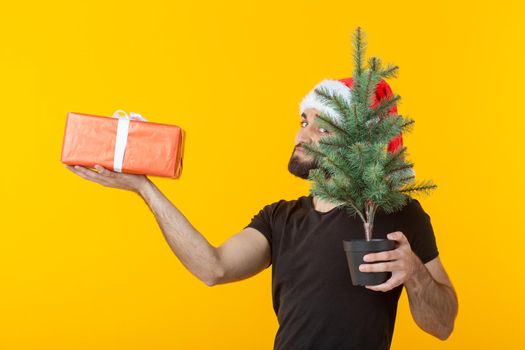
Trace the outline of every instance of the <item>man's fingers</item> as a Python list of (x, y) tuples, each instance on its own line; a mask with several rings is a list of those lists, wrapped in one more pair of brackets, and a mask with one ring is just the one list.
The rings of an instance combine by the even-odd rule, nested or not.
[(408, 242), (408, 241), (405, 235), (400, 231), (397, 231), (387, 234), (387, 237), (388, 239), (397, 241), (401, 243)]
[(98, 173), (108, 177), (115, 177), (116, 174), (114, 172), (110, 171), (107, 169), (97, 164), (93, 166), (98, 172)]
[(84, 168), (80, 166), (76, 166), (78, 165), (73, 166), (67, 165), (66, 167), (73, 172), (78, 175), (84, 178), (87, 178), (88, 175), (86, 173)]
[(394, 271), (398, 267), (398, 263), (396, 262), (381, 262), (383, 263), (363, 264), (359, 265), (359, 270), (363, 272), (377, 272)]
[(373, 286), (364, 286), (368, 289), (376, 291), (380, 291), (385, 292), (390, 290), (400, 285), (401, 284), (399, 280), (393, 277), (388, 280), (382, 284), (377, 285)]
[(91, 179), (96, 179), (98, 175), (98, 173), (94, 171), (84, 167), (80, 166), (75, 166), (74, 168), (76, 169), (77, 173), (82, 174)]
[(373, 286), (364, 286), (368, 289), (375, 291), (380, 291), (384, 292), (390, 289), (390, 285), (385, 282), (385, 283)]
[(73, 167), (67, 167), (71, 170), (78, 175), (85, 179), (96, 182), (102, 185), (107, 186), (108, 184), (106, 181), (106, 177), (105, 177), (97, 172), (81, 166), (76, 165)]
[(394, 249), (395, 250), (386, 251), (375, 253), (368, 254), (363, 257), (363, 260), (367, 262), (384, 261), (390, 260), (394, 260), (399, 259), (400, 255), (398, 250)]

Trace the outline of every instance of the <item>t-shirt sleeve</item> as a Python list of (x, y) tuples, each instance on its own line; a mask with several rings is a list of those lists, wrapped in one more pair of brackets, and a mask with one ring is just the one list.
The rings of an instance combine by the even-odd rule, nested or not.
[(437, 257), (439, 254), (433, 229), (430, 216), (425, 212), (418, 200), (412, 199), (408, 206), (406, 221), (405, 220), (406, 230), (405, 235), (409, 241), (412, 250), (420, 259), (424, 264)]
[(268, 241), (271, 249), (272, 247), (272, 217), (276, 202), (265, 206), (256, 214), (252, 217), (251, 222), (244, 228), (250, 227), (255, 228), (265, 236)]

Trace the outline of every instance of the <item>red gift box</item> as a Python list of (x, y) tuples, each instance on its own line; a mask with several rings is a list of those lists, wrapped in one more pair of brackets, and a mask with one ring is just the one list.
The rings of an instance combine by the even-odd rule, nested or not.
[(123, 110), (119, 110), (111, 117), (69, 112), (67, 118), (62, 148), (61, 160), (64, 164), (77, 165), (93, 168), (96, 163), (106, 168), (118, 172), (174, 178), (179, 178), (182, 170), (182, 163), (185, 134), (184, 130), (178, 126), (166, 124), (150, 122), (138, 114), (132, 112), (129, 116)]

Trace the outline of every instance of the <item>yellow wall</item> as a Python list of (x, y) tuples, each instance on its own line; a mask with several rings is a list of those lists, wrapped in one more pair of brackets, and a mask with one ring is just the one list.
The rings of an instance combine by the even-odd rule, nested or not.
[(184, 170), (180, 180), (151, 178), (210, 242), (217, 246), (244, 227), (262, 206), (282, 198), (293, 199), (308, 192), (309, 184), (289, 174), (286, 167), (299, 125), (298, 102), (322, 78), (341, 78), (352, 74), (350, 34), (360, 24), (369, 37), (369, 53), (401, 67), (399, 78), (389, 82), (404, 100), (398, 109), (416, 120), (415, 130), (404, 138), (419, 177), (433, 180), (440, 187), (430, 196), (419, 199), (431, 216), (442, 260), (458, 292), (460, 307), (454, 334), (444, 343), (421, 331), (411, 319), (405, 292), (401, 298), (392, 349), (515, 349), (521, 346), (525, 320), (522, 210), (523, 206), (523, 76), (524, 11), (519, 1), (480, 2), (354, 1), (307, 2), (265, 1), (255, 5), (248, 1), (203, 3), (184, 1), (109, 2), (97, 1), (12, 2), (0, 11), (1, 166), (0, 305), (0, 349), (271, 349), (278, 324), (271, 305), (271, 269), (248, 280), (209, 288), (189, 273), (171, 252), (147, 206), (138, 195), (88, 182), (64, 168), (59, 160), (67, 111), (109, 115), (119, 108), (142, 113), (148, 120), (179, 125), (187, 131)]

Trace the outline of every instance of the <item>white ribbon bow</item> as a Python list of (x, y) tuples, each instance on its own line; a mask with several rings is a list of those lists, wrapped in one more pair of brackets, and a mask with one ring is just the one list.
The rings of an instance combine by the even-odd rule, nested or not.
[(120, 110), (115, 111), (112, 117), (118, 118), (118, 123), (114, 155), (114, 161), (113, 170), (116, 172), (122, 172), (122, 167), (124, 155), (126, 149), (129, 126), (131, 120), (138, 120), (147, 122), (147, 120), (138, 113), (132, 112), (128, 115), (124, 110), (118, 109)]

